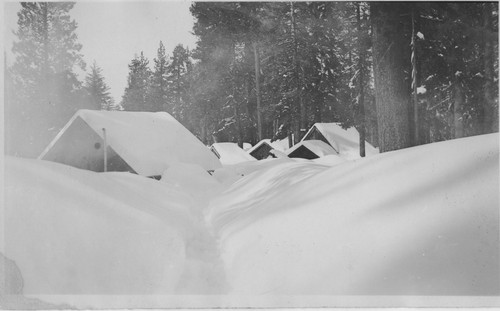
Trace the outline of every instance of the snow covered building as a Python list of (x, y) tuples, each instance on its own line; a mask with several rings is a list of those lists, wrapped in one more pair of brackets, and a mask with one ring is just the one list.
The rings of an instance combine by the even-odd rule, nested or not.
[[(346, 159), (353, 159), (360, 158), (359, 153), (359, 133), (354, 126), (344, 130), (339, 123), (315, 123), (304, 136), (301, 142), (313, 140), (317, 141), (321, 141), (327, 144), (340, 156)], [(367, 142), (365, 142), (365, 152), (367, 156), (379, 153), (379, 150)]]
[(263, 139), (254, 146), (246, 151), (255, 158), (259, 160), (265, 159), (271, 157), (275, 158), (282, 156), (286, 157), (285, 150), (289, 148), (288, 143), (288, 139), (285, 139), (272, 142), (270, 139)]
[(262, 140), (248, 150), (247, 151), (250, 155), (259, 160), (265, 159), (271, 156), (270, 151), (274, 148), (270, 145), (270, 141), (266, 140)]
[(337, 155), (337, 152), (328, 144), (320, 140), (305, 140), (307, 141), (302, 141), (295, 145), (286, 152), (287, 156), (291, 158), (295, 158), (314, 159), (329, 155)]
[(37, 159), (47, 160), (97, 172), (110, 171), (126, 171), (149, 177), (158, 177), (170, 166), (178, 162), (196, 164), (208, 171), (221, 167), (221, 163), (211, 151), (179, 122), (166, 112), (140, 112), (79, 110), (69, 121)]
[(236, 143), (228, 142), (224, 142), (220, 143), (213, 143), (210, 149), (217, 157), (223, 165), (230, 165), (248, 161), (255, 161), (256, 159), (238, 146)]

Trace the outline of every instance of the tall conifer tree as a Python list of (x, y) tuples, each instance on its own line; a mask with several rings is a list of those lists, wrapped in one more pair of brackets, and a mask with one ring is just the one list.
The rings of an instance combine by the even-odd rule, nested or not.
[(152, 107), (153, 111), (166, 111), (172, 115), (172, 106), (169, 102), (167, 97), (168, 93), (167, 89), (168, 85), (167, 76), (168, 60), (163, 43), (160, 41), (159, 47), (157, 51), (157, 56), (154, 60), (154, 70), (152, 74), (151, 89), (151, 93)]
[(93, 109), (100, 110), (115, 110), (114, 101), (111, 95), (110, 96), (109, 88), (105, 82), (102, 73), (102, 69), (98, 67), (95, 61), (94, 61), (86, 78), (84, 86), (88, 93), (89, 99), (93, 106)]
[(174, 116), (180, 120), (180, 121), (186, 118), (189, 111), (189, 102), (187, 98), (188, 94), (189, 84), (188, 76), (192, 69), (192, 64), (190, 58), (190, 51), (181, 45), (177, 45), (174, 49), (171, 57), (171, 61), (167, 68), (168, 82), (168, 92), (169, 102), (172, 103)]
[(10, 123), (15, 129), (9, 132), (18, 134), (22, 137), (6, 137), (7, 145), (14, 145), (9, 150), (15, 154), (30, 157), (36, 157), (78, 108), (84, 108), (83, 93), (75, 69), (85, 70), (85, 64), (80, 53), (82, 46), (78, 43), (76, 33), (77, 23), (68, 15), (75, 3), (67, 2), (23, 2), (18, 13), (18, 28), (14, 33), (17, 38), (12, 50), (15, 56), (15, 62), (11, 68), (14, 83), (13, 92), (10, 101), (9, 114), (5, 117), (11, 119)]
[(148, 66), (149, 65), (149, 61), (144, 55), (142, 51), (139, 57), (136, 55), (129, 65), (128, 85), (123, 96), (121, 105), (125, 111), (152, 111), (152, 103), (150, 99), (150, 90), (152, 73)]

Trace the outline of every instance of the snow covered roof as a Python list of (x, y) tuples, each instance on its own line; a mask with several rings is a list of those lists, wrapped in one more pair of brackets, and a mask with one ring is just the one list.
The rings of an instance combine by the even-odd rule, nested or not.
[(172, 163), (179, 162), (197, 164), (209, 171), (222, 166), (215, 155), (202, 144), (198, 139), (173, 117), (165, 112), (136, 112), (114, 111), (79, 110), (71, 119), (39, 157), (41, 160), (57, 144), (60, 138), (69, 127), (80, 117), (103, 140), (103, 128), (106, 129), (106, 140), (108, 145), (136, 172), (140, 175), (149, 176), (161, 175)]
[(286, 151), (289, 147), (287, 138), (280, 140), (278, 140), (271, 142), (271, 139), (263, 139), (256, 144), (251, 148), (246, 151), (249, 153), (251, 153), (260, 147), (261, 145), (266, 144), (270, 146), (271, 148), (282, 152)]
[(302, 141), (295, 145), (291, 148), (286, 151), (286, 154), (289, 155), (302, 146), (306, 147), (308, 149), (314, 153), (319, 157), (327, 156), (328, 155), (336, 155), (337, 153), (333, 148), (326, 143), (320, 140), (304, 140), (306, 141)]
[(290, 148), (288, 138), (285, 138), (283, 139), (270, 142), (271, 146), (276, 150), (284, 152)]
[(216, 143), (212, 144), (211, 148), (217, 156), (222, 164), (226, 165), (230, 165), (248, 161), (255, 161), (257, 160), (248, 153), (239, 147), (236, 143), (228, 142), (224, 142), (222, 143)]
[[(303, 138), (302, 141), (313, 139), (317, 139), (314, 135), (315, 129), (321, 133), (328, 142), (338, 153), (342, 157), (349, 159), (359, 158), (359, 133), (354, 126), (344, 130), (339, 123), (315, 123), (309, 130)], [(367, 142), (365, 142), (365, 149), (366, 155), (379, 154), (378, 148), (376, 148)]]
[(260, 141), (259, 142), (249, 149), (246, 151), (250, 154), (259, 148), (263, 145), (265, 144), (269, 145), (270, 148), (273, 148), (270, 142), (270, 139), (264, 139)]

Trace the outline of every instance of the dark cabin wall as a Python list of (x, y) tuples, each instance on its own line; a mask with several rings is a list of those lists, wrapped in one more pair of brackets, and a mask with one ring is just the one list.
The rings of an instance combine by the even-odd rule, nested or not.
[(318, 155), (317, 155), (309, 149), (303, 145), (299, 147), (287, 156), (290, 158), (300, 158), (312, 160), (313, 159), (319, 158)]
[(303, 140), (320, 140), (327, 144), (333, 148), (330, 143), (319, 130), (315, 127), (309, 132), (310, 133), (306, 136), (305, 136)]
[(270, 154), (269, 152), (273, 149), (271, 146), (266, 143), (262, 143), (257, 149), (253, 150), (250, 154), (251, 155), (258, 160), (260, 160), (268, 158)]
[[(83, 169), (99, 172), (104, 172), (104, 143), (102, 138), (81, 118), (77, 117), (71, 125), (66, 130), (50, 150), (42, 159), (60, 163)], [(108, 145), (108, 171), (121, 171), (136, 172)]]

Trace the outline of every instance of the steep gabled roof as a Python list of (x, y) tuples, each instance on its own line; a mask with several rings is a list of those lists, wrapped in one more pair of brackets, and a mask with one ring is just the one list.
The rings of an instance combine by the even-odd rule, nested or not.
[[(339, 156), (349, 159), (359, 158), (359, 132), (353, 127), (344, 130), (339, 123), (315, 123), (309, 130), (303, 138), (302, 141), (316, 139), (315, 134), (316, 130), (325, 138), (329, 145), (338, 152)], [(365, 147), (366, 155), (379, 154), (379, 150), (367, 142), (365, 142)]]
[(217, 156), (222, 164), (226, 165), (230, 165), (248, 161), (253, 161), (257, 160), (248, 153), (239, 147), (236, 143), (228, 142), (224, 142), (222, 143), (216, 143), (212, 144), (211, 148)]
[(324, 142), (320, 140), (304, 140), (306, 141), (302, 141), (295, 145), (291, 148), (286, 151), (286, 154), (289, 156), (295, 152), (298, 148), (304, 147), (308, 149), (319, 157), (321, 157), (329, 155), (336, 155), (337, 153), (331, 146)]
[(147, 176), (161, 175), (168, 167), (176, 162), (180, 162), (197, 164), (207, 170), (211, 170), (221, 167), (217, 157), (190, 132), (174, 118), (166, 112), (135, 112), (113, 111), (79, 110), (70, 120), (39, 157), (42, 160), (49, 150), (57, 143), (59, 139), (78, 117), (80, 118), (103, 139), (103, 128), (106, 128), (106, 140), (108, 145), (140, 175)]
[(258, 149), (262, 147), (260, 146), (267, 145), (270, 149), (274, 149), (273, 148), (270, 142), (270, 139), (264, 139), (255, 144), (254, 146), (247, 150), (247, 153), (252, 154), (252, 152), (253, 152)]
[(289, 147), (288, 142), (288, 138), (284, 138), (286, 139), (278, 140), (271, 142), (271, 139), (263, 139), (256, 144), (254, 146), (247, 150), (248, 153), (251, 153), (257, 149), (264, 144), (268, 144), (270, 148), (283, 152), (286, 151)]

